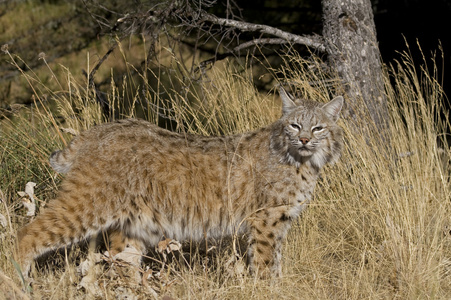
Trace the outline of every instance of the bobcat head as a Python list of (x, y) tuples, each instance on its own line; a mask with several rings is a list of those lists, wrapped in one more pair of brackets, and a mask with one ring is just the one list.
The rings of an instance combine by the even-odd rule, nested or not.
[(343, 97), (339, 96), (325, 104), (310, 100), (292, 98), (281, 86), (280, 93), (282, 101), (282, 116), (278, 123), (279, 128), (273, 133), (271, 143), (273, 150), (278, 152), (281, 156), (281, 161), (298, 167), (302, 164), (308, 161), (315, 167), (319, 169), (327, 163), (333, 163), (339, 158), (342, 145), (342, 129), (336, 124), (344, 101)]

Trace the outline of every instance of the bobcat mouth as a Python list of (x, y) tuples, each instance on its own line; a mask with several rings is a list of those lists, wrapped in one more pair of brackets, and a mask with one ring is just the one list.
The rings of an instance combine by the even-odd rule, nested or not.
[(314, 152), (312, 148), (307, 146), (308, 145), (302, 145), (298, 147), (298, 151), (301, 156), (311, 156), (313, 153)]
[(300, 149), (299, 152), (300, 156), (307, 157), (311, 156), (312, 154), (313, 156), (313, 152), (311, 150), (304, 148), (302, 149)]

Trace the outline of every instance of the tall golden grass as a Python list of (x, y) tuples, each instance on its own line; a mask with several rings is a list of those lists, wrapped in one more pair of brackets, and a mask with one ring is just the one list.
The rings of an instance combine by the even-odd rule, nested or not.
[[(403, 59), (385, 70), (386, 93), (390, 111), (390, 138), (380, 134), (367, 118), (359, 120), (356, 125), (367, 128), (366, 135), (359, 134), (355, 124), (343, 119), (339, 122), (345, 131), (343, 156), (338, 163), (325, 169), (317, 186), (315, 200), (290, 230), (283, 252), (283, 277), (271, 282), (255, 279), (240, 271), (237, 263), (231, 263), (230, 248), (213, 257), (201, 257), (188, 267), (173, 261), (147, 282), (155, 293), (143, 286), (133, 286), (124, 278), (109, 278), (100, 272), (101, 298), (117, 297), (122, 289), (132, 288), (140, 298), (168, 295), (176, 299), (394, 299), (448, 299), (451, 294), (451, 236), (450, 149), (445, 135), (451, 130), (444, 104), (446, 99), (434, 68), (430, 71), (425, 67), (417, 70), (409, 56), (405, 55)], [(10, 220), (7, 226), (0, 229), (0, 270), (21, 286), (10, 259), (15, 257), (15, 235), (17, 228), (27, 221), (20, 209), (20, 200), (16, 193), (27, 181), (37, 182), (36, 195), (42, 205), (51, 198), (57, 189), (59, 178), (49, 167), (47, 157), (52, 150), (63, 147), (71, 138), (70, 132), (78, 132), (105, 121), (93, 91), (84, 83), (77, 83), (67, 69), (67, 77), (59, 78), (60, 90), (49, 90), (39, 82), (39, 78), (24, 74), (35, 94), (35, 105), (21, 110), (1, 123), (1, 195), (0, 212)], [(173, 130), (186, 131), (202, 134), (227, 134), (255, 129), (274, 121), (281, 114), (277, 94), (259, 94), (252, 82), (249, 69), (237, 67), (233, 60), (217, 64), (206, 73), (203, 81), (187, 80), (183, 72), (172, 72), (172, 85), (167, 84), (154, 69), (141, 76), (142, 82), (155, 81), (155, 86), (112, 82), (108, 98), (113, 105), (115, 117), (143, 116), (153, 122), (170, 125)], [(286, 65), (280, 71), (268, 70), (292, 84), (301, 96), (325, 102), (337, 86), (337, 80), (318, 71), (310, 71), (319, 61), (303, 59), (295, 55), (286, 58)], [(75, 272), (75, 263), (70, 263), (64, 268), (41, 270), (34, 284), (32, 297), (49, 299), (82, 298), (89, 292), (76, 288), (82, 278)], [(169, 54), (165, 59), (176, 65), (177, 61)], [(125, 108), (118, 101), (130, 97)], [(19, 59), (10, 54), (11, 61)]]

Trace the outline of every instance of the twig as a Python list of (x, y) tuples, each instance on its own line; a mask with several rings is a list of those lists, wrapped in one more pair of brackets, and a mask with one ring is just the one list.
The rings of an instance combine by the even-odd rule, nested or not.
[(94, 87), (94, 76), (97, 71), (100, 67), (101, 65), (115, 49), (118, 46), (119, 42), (120, 41), (115, 41), (114, 43), (104, 55), (98, 62), (91, 71), (89, 75), (89, 86)]
[(97, 71), (103, 63), (119, 44), (119, 40), (115, 40), (114, 44), (113, 44), (103, 56), (97, 63), (88, 75), (83, 69), (83, 71), (88, 80), (89, 87), (94, 89), (95, 91), (95, 96), (96, 100), (101, 106), (103, 110), (104, 115), (108, 117), (110, 114), (110, 104), (109, 102), (102, 94), (97, 88), (94, 81), (94, 77)]

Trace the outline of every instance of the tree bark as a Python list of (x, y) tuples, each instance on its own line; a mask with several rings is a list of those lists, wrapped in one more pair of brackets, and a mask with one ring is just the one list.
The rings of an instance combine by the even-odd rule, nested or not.
[(362, 107), (368, 112), (378, 129), (383, 133), (388, 129), (388, 114), (379, 48), (376, 36), (376, 32), (370, 0), (322, 0), (323, 14), (323, 36), (330, 67), (337, 72), (342, 81), (347, 100), (349, 111), (352, 117), (365, 111)]

